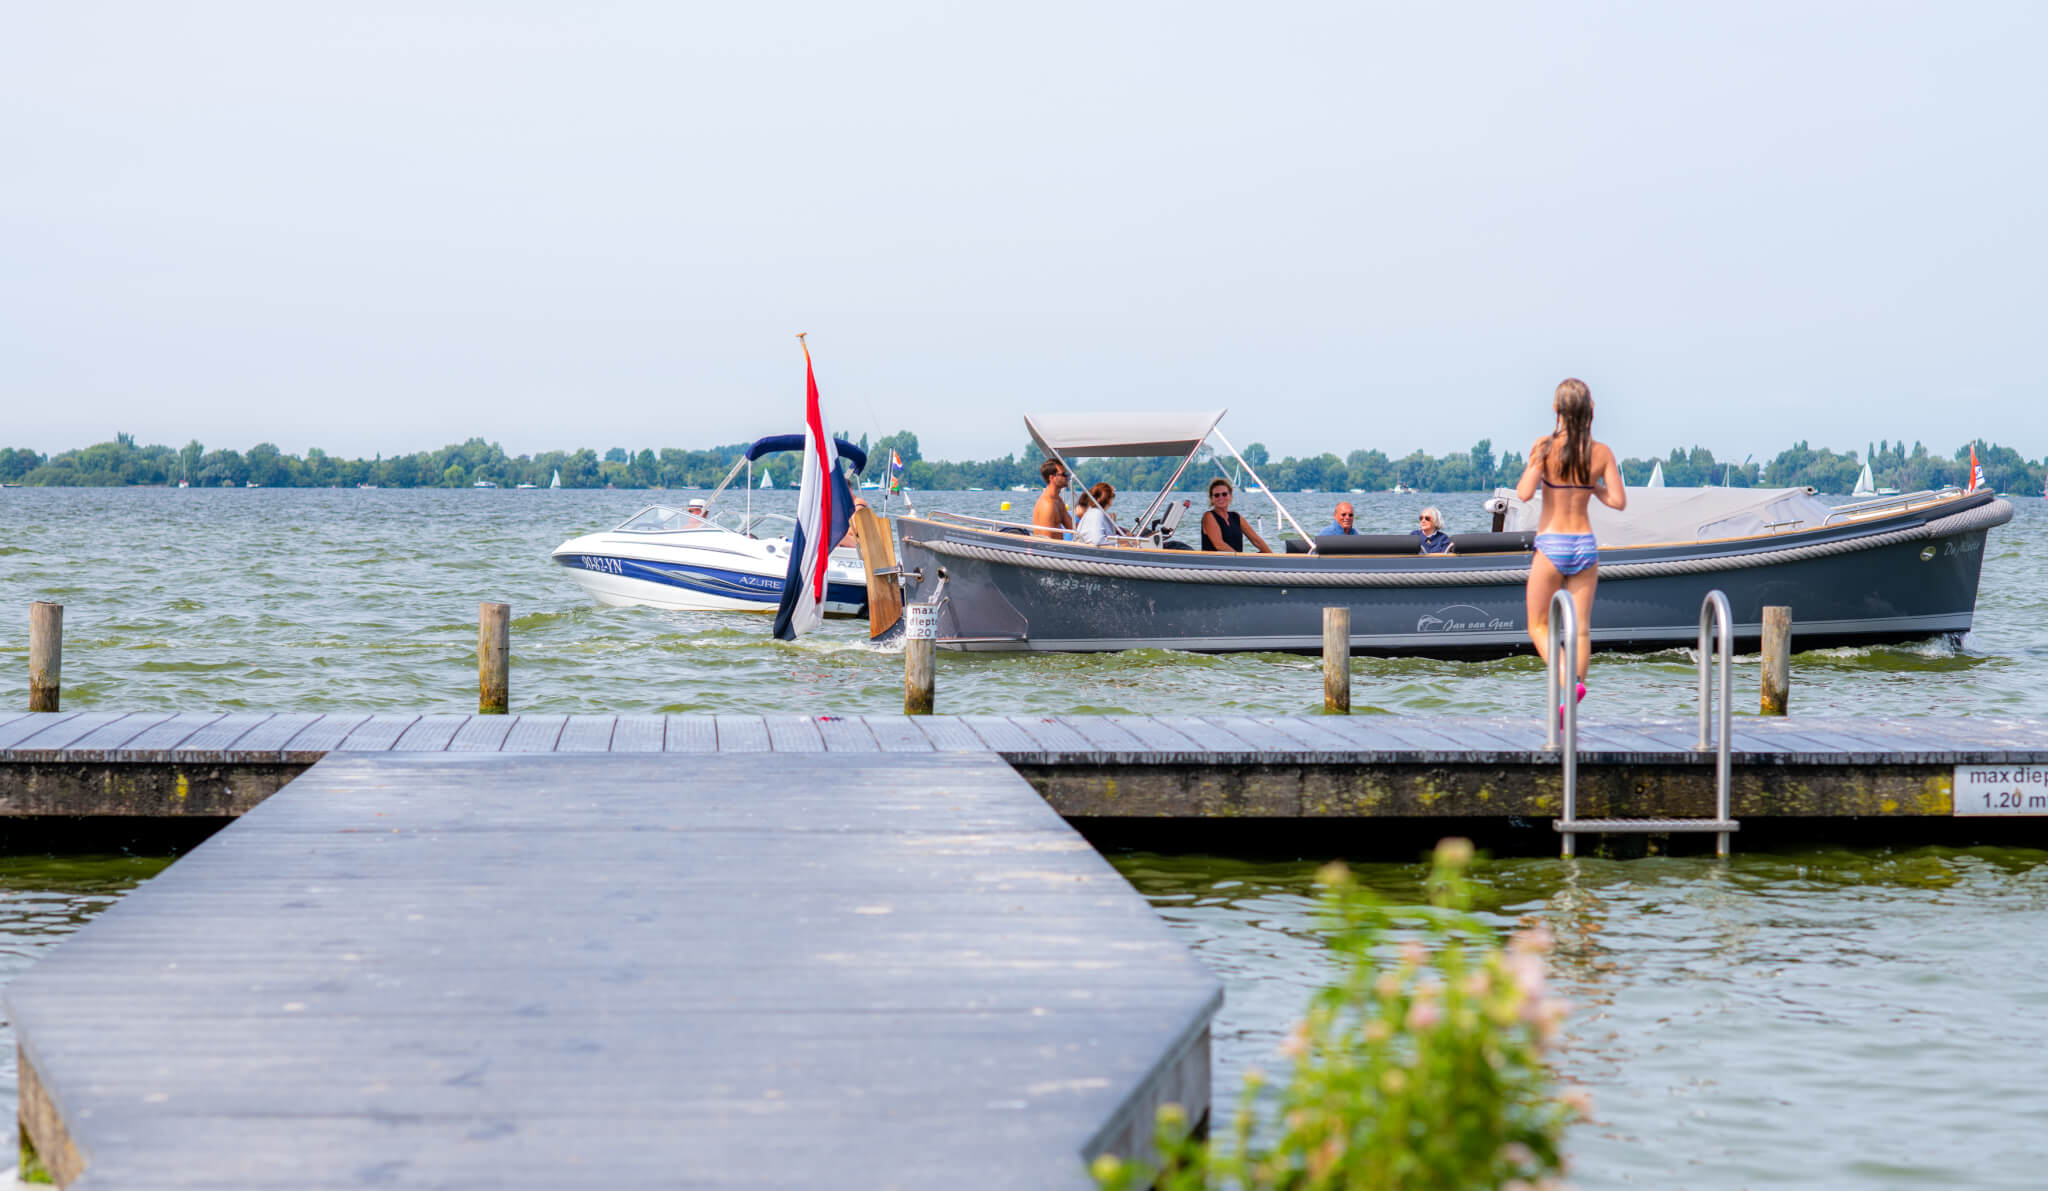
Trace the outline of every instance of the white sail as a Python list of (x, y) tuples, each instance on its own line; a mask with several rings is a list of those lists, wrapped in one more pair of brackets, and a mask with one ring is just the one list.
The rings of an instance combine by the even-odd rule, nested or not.
[(553, 472), (549, 489), (557, 489), (561, 488), (561, 477), (557, 468)]
[(1660, 461), (1653, 463), (1653, 470), (1647, 483), (1647, 487), (1654, 488), (1665, 488), (1665, 481)]
[(1870, 465), (1866, 462), (1862, 468), (1851, 495), (1856, 496), (1870, 496), (1876, 494), (1873, 475)]
[(765, 467), (762, 471), (762, 478), (759, 487), (764, 490), (775, 488), (771, 475)]

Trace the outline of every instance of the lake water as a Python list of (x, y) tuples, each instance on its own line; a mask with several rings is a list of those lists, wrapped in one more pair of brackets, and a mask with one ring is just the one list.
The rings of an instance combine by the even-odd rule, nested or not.
[[(1488, 908), (1504, 924), (1525, 913), (1549, 916), (1560, 937), (1559, 976), (1581, 1003), (1561, 1065), (1595, 1090), (1599, 1119), (1574, 1135), (1581, 1187), (2037, 1186), (2043, 1123), (2037, 1036), (2048, 1008), (2048, 853), (1910, 848), (1739, 854), (1729, 866), (1680, 859), (1495, 862), (1482, 870)], [(0, 707), (25, 701), (27, 602), (47, 598), (66, 604), (65, 706), (75, 708), (473, 711), (476, 601), (512, 602), (514, 711), (898, 711), (901, 657), (869, 647), (862, 622), (838, 621), (796, 645), (768, 641), (765, 618), (595, 607), (546, 557), (562, 539), (623, 521), (653, 493), (577, 491), (5, 490), (0, 499)], [(2015, 522), (1991, 533), (1975, 631), (1961, 643), (1803, 653), (1795, 658), (1794, 714), (2048, 715), (2048, 507), (2020, 497)], [(1231, 1101), (1246, 1066), (1279, 1069), (1273, 1050), (1325, 969), (1309, 916), (1308, 877), (1326, 856), (1259, 860), (1134, 854), (1114, 859), (1227, 982), (1229, 1000), (1216, 1032), (1219, 1102)], [(1316, 659), (1262, 654), (1216, 657), (1143, 650), (1111, 655), (941, 657), (940, 711), (1310, 712), (1321, 706)], [(146, 857), (0, 859), (0, 982), (163, 862)], [(1355, 659), (1359, 712), (1493, 714), (1537, 703), (1541, 672), (1527, 658), (1478, 663)], [(1693, 709), (1689, 656), (1597, 657), (1587, 716), (1685, 715)], [(1482, 527), (1477, 495), (1355, 496), (1361, 529), (1404, 529), (1426, 503), (1442, 506), (1454, 531)], [(924, 506), (987, 515), (1022, 493), (921, 494)], [(1388, 897), (1413, 900), (1417, 868), (1383, 863), (1357, 866)], [(13, 1039), (0, 1031), (0, 1095), (13, 1096)], [(1336, 500), (1289, 497), (1304, 521)], [(787, 511), (792, 496), (759, 493), (756, 506)], [(1737, 682), (1755, 690), (1754, 658), (1739, 666)]]

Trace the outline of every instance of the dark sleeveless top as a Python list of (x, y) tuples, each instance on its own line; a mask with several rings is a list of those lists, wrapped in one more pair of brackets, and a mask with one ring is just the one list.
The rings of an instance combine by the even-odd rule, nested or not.
[[(1227, 514), (1227, 521), (1219, 518), (1218, 536), (1227, 544), (1232, 552), (1243, 552), (1243, 537), (1242, 520), (1239, 514), (1233, 511)], [(1215, 550), (1206, 531), (1207, 518), (1215, 513), (1211, 510), (1204, 513), (1204, 523), (1205, 529), (1201, 536), (1202, 549), (1208, 551)]]

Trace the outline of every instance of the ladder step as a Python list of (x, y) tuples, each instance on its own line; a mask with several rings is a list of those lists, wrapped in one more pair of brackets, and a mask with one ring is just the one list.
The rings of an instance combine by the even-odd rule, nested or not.
[(1553, 823), (1556, 832), (1574, 834), (1673, 833), (1702, 832), (1721, 833), (1739, 830), (1739, 820), (1687, 819), (1579, 819), (1569, 822), (1558, 820)]

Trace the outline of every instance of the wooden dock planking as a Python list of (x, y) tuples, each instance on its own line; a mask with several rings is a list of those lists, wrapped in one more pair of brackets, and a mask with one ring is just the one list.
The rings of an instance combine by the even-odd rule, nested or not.
[(611, 752), (663, 752), (665, 747), (666, 717), (658, 715), (620, 715), (611, 743)]
[(1087, 1187), (1086, 1159), (1142, 1136), (1159, 1101), (1207, 1106), (1207, 1026), (1221, 992), (1136, 893), (995, 756), (847, 754), (699, 755), (682, 767), (663, 756), (389, 753), (337, 753), (92, 923), (6, 991), (26, 1067), (99, 1186), (240, 1187), (368, 1182), (517, 1187), (689, 1185)]
[[(1544, 815), (1553, 802), (1561, 755), (1544, 749), (1540, 717), (1232, 716), (860, 716), (548, 715), (526, 716), (88, 712), (16, 714), (0, 721), (0, 763), (69, 766), (34, 786), (0, 787), (0, 814), (154, 815), (239, 813), (331, 751), (530, 753), (859, 754), (993, 753), (1020, 768), (1061, 812), (1073, 816), (1471, 815), (1481, 806), (1506, 816)], [(2038, 721), (1739, 717), (1732, 730), (1739, 816), (1815, 818), (1945, 814), (1934, 800), (1955, 764), (2048, 763), (2048, 725)], [(1690, 788), (1711, 775), (1713, 755), (1696, 749), (1697, 725), (1690, 717), (1623, 721), (1591, 719), (1581, 725), (1580, 774), (1610, 807), (1656, 798), (1659, 787)], [(143, 783), (95, 777), (90, 767), (159, 766)], [(207, 796), (187, 803), (183, 781), (211, 782)], [(1345, 792), (1370, 781), (1380, 793), (1363, 803)]]
[(705, 715), (671, 715), (666, 718), (665, 751), (695, 753), (718, 752), (717, 720), (713, 717)]

